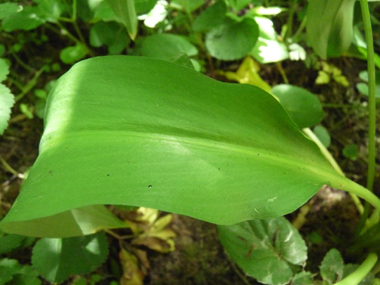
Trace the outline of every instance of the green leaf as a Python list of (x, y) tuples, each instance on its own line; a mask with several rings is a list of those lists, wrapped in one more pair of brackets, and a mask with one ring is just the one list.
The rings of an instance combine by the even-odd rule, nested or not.
[(257, 41), (250, 54), (257, 60), (262, 64), (281, 61), (289, 58), (289, 53), (285, 44), (285, 43), (279, 41), (278, 39), (279, 37), (273, 27), (273, 22), (269, 19), (262, 17), (255, 17), (255, 21), (256, 21), (259, 27), (259, 36)]
[[(18, 248), (22, 248), (25, 243), (29, 243), (31, 238), (19, 235), (8, 235), (1, 232), (0, 233), (0, 255), (3, 254), (8, 253)], [(32, 240), (34, 240), (33, 237)]]
[(282, 105), (300, 129), (310, 127), (315, 125), (319, 123), (323, 118), (324, 114), (321, 103), (315, 95), (304, 89), (299, 87), (286, 84), (282, 84), (273, 87), (271, 93), (275, 95), (280, 101)]
[(234, 9), (234, 10), (239, 11), (249, 4), (250, 2), (251, 4), (252, 0), (227, 0), (228, 5)]
[(6, 86), (2, 84), (0, 84), (0, 134), (1, 136), (4, 132), (8, 125), (8, 121), (10, 117), (11, 111), (11, 109), (14, 104), (14, 97)]
[(188, 68), (195, 69), (192, 63), (192, 62), (186, 54), (182, 53), (177, 57), (173, 58), (170, 62), (178, 64)]
[(173, 5), (173, 4), (177, 6), (181, 9), (190, 13), (199, 8), (206, 3), (205, 2), (204, 0), (171, 0), (171, 4)]
[(77, 237), (60, 239), (50, 238), (52, 239), (44, 238), (37, 242), (33, 249), (32, 256), (32, 266), (37, 269), (41, 276), (51, 282), (62, 282), (68, 278), (71, 274), (86, 274), (98, 268), (106, 259), (108, 255), (108, 243), (104, 231), (96, 234), (82, 237)]
[(230, 226), (218, 226), (219, 236), (222, 244), (229, 255), (242, 269), (245, 273), (253, 277), (263, 284), (287, 284), (293, 276), (293, 271), (294, 265), (302, 265), (306, 260), (307, 247), (297, 230), (283, 216), (278, 218), (263, 220), (253, 220)]
[(22, 6), (19, 5), (15, 3), (4, 3), (0, 4), (0, 21), (8, 16), (18, 12)]
[[(45, 119), (45, 128), (40, 145), (40, 154), (31, 170), (15, 203), (0, 225), (6, 233), (16, 229), (18, 234), (39, 235), (39, 227), (45, 225), (37, 219), (47, 219), (52, 215), (90, 205), (112, 204), (148, 207), (186, 215), (218, 224), (231, 224), (250, 219), (275, 217), (291, 212), (303, 204), (326, 183), (338, 188), (359, 186), (337, 173), (323, 156), (317, 146), (303, 135), (279, 103), (273, 96), (254, 86), (218, 82), (188, 68), (175, 64), (149, 58), (125, 56), (108, 56), (93, 58), (79, 62), (60, 78), (49, 95)], [(57, 219), (46, 225), (52, 237), (57, 229), (61, 235), (66, 229), (67, 221)]]
[(12, 284), (19, 285), (38, 285), (42, 284), (41, 280), (38, 278), (39, 274), (38, 273), (35, 269), (30, 266), (26, 265), (23, 265), (19, 271), (13, 276), (12, 280)]
[(56, 23), (60, 17), (63, 12), (65, 7), (61, 1), (51, 0), (33, 0), (38, 3), (38, 7), (40, 12), (41, 17), (43, 17), (46, 21)]
[(353, 40), (353, 13), (355, 0), (310, 0), (307, 12), (307, 26), (306, 24), (308, 38), (314, 50), (321, 58), (325, 59), (329, 57), (337, 57), (347, 51)]
[(313, 285), (313, 274), (309, 272), (308, 272), (303, 271), (295, 275), (294, 276), (291, 282), (292, 285)]
[(341, 280), (343, 276), (344, 264), (344, 262), (339, 251), (337, 249), (333, 248), (328, 252), (324, 258), (320, 267), (320, 273), (324, 281), (328, 283), (328, 284), (332, 284), (336, 282)]
[(9, 67), (5, 60), (1, 58), (0, 59), (0, 82), (4, 81), (9, 73)]
[(41, 12), (38, 7), (34, 6), (24, 6), (23, 9), (16, 13), (9, 15), (2, 21), (1, 26), (3, 30), (7, 32), (11, 32), (15, 30), (31, 30), (36, 28), (46, 22), (41, 16)]
[(63, 62), (67, 64), (72, 64), (84, 58), (88, 52), (87, 48), (82, 44), (79, 43), (74, 46), (67, 47), (63, 49), (60, 53), (60, 58), (62, 61)]
[(99, 47), (103, 45), (108, 45), (108, 50), (110, 54), (115, 54), (119, 53), (126, 47), (128, 42), (128, 38), (123, 27), (119, 24), (115, 22), (106, 22), (100, 21), (92, 26), (90, 33), (90, 41), (91, 45), (95, 47)]
[(257, 23), (252, 18), (245, 18), (239, 22), (227, 17), (220, 26), (212, 29), (206, 34), (205, 45), (211, 56), (221, 60), (235, 60), (243, 58), (249, 53), (256, 43), (259, 33), (259, 29)]
[(354, 144), (349, 144), (351, 145), (347, 145), (343, 148), (343, 152), (342, 150), (344, 156), (351, 159), (352, 160), (356, 160), (359, 153), (359, 151), (356, 145)]
[(135, 5), (136, 13), (137, 15), (141, 15), (145, 14), (149, 12), (153, 9), (157, 2), (157, 0), (135, 0)]
[(0, 283), (1, 285), (5, 284), (13, 279), (13, 275), (17, 274), (17, 272), (21, 269), (21, 265), (19, 264), (17, 260), (5, 258), (4, 259), (0, 259)]
[(216, 27), (222, 24), (224, 21), (227, 10), (227, 7), (224, 1), (217, 1), (216, 3), (209, 7), (198, 16), (193, 23), (192, 28), (195, 31), (200, 32), (204, 32)]
[(327, 148), (329, 147), (331, 142), (331, 138), (327, 130), (327, 129), (320, 125), (318, 125), (314, 127), (313, 131), (318, 138), (325, 147)]
[(60, 213), (56, 215), (34, 219), (26, 219), (26, 221), (19, 221), (12, 223), (2, 223), (0, 226), (2, 231), (9, 233), (20, 234), (39, 237), (69, 237), (93, 234), (103, 229), (122, 228), (128, 227), (124, 222), (118, 219), (103, 205), (98, 205), (96, 206), (88, 206)]
[(107, 0), (108, 3), (118, 18), (121, 23), (125, 26), (131, 39), (133, 40), (136, 38), (137, 32), (137, 26), (138, 22), (135, 7), (134, 0)]
[(147, 37), (143, 40), (140, 52), (143, 56), (155, 58), (170, 61), (184, 53), (185, 54), (190, 57), (198, 54), (197, 48), (188, 41), (185, 37), (177, 35), (171, 34), (155, 34)]

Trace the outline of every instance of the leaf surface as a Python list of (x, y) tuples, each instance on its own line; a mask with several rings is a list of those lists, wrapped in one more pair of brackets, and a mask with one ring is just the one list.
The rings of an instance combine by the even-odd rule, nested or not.
[(188, 68), (175, 64), (149, 58), (122, 56), (108, 56), (84, 60), (73, 66), (70, 71), (60, 78), (49, 95), (45, 119), (46, 125), (40, 145), (40, 154), (31, 170), (13, 207), (0, 225), (7, 232), (17, 225), (24, 235), (34, 230), (25, 226), (35, 220), (89, 205), (112, 204), (148, 207), (186, 215), (218, 224), (232, 224), (250, 219), (276, 217), (293, 211), (304, 203), (326, 183), (338, 188), (350, 183), (348, 179), (338, 175), (324, 158), (315, 144), (303, 135), (279, 103), (273, 96), (254, 86), (218, 82)]
[(219, 226), (218, 229), (221, 242), (229, 255), (242, 269), (245, 273), (253, 277), (263, 284), (273, 284), (277, 285), (284, 284), (288, 284), (293, 275), (294, 265), (301, 265), (306, 261), (307, 255), (306, 256), (307, 249), (306, 245), (298, 231), (283, 217), (263, 220), (252, 220), (230, 226)]

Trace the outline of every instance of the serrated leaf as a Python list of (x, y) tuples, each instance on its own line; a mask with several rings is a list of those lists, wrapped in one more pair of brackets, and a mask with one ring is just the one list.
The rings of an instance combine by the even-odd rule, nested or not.
[(21, 265), (19, 264), (17, 260), (13, 259), (3, 258), (5, 259), (0, 259), (0, 285), (5, 285), (7, 282), (12, 280), (14, 275), (16, 275), (19, 271), (21, 269)]
[(22, 6), (21, 6), (16, 3), (3, 3), (1, 4), (0, 5), (0, 20), (1, 20), (8, 16), (18, 12), (18, 11), (22, 9)]
[(286, 84), (281, 84), (273, 87), (271, 93), (275, 95), (280, 101), (282, 105), (289, 115), (294, 121), (300, 129), (310, 127), (315, 125), (319, 123), (323, 118), (324, 114), (321, 103), (315, 95), (303, 88)]
[(34, 6), (24, 6), (23, 9), (16, 13), (9, 15), (2, 21), (1, 26), (3, 30), (7, 32), (11, 32), (15, 30), (31, 30), (36, 28), (46, 22), (41, 16), (41, 12), (38, 7)]
[(253, 277), (264, 284), (287, 284), (293, 276), (293, 271), (292, 269), (294, 265), (302, 265), (306, 260), (307, 247), (297, 230), (283, 217), (279, 217), (274, 219), (260, 220), (252, 220), (230, 226), (218, 226), (219, 237), (225, 249), (229, 255), (239, 266), (245, 273)]
[(2, 135), (7, 127), (11, 112), (11, 108), (13, 107), (14, 103), (14, 97), (6, 86), (2, 84), (0, 84), (0, 135)]
[(333, 248), (326, 254), (321, 264), (320, 269), (320, 273), (324, 281), (328, 282), (328, 284), (332, 284), (336, 282), (341, 280), (343, 276), (344, 264), (344, 262), (339, 251), (337, 249)]
[(68, 278), (72, 274), (83, 274), (88, 273), (96, 269), (105, 261), (108, 255), (108, 246), (107, 239), (103, 231), (97, 234), (80, 237), (57, 239), (43, 238), (37, 242), (33, 249), (32, 256), (32, 264), (34, 268), (36, 268), (43, 278), (51, 282), (62, 282)]
[(222, 24), (217, 27), (210, 30), (206, 35), (205, 44), (208, 51), (215, 58), (222, 60), (236, 60), (245, 57), (251, 50), (254, 46), (259, 36), (259, 29), (257, 23), (252, 18), (245, 18), (239, 22), (227, 17)]
[[(18, 234), (39, 233), (34, 229), (39, 219), (48, 219), (54, 215), (89, 205), (112, 204), (149, 207), (190, 216), (218, 224), (231, 224), (254, 218), (268, 218), (286, 214), (301, 206), (326, 183), (336, 188), (349, 187), (362, 190), (359, 185), (337, 173), (320, 152), (319, 148), (300, 131), (276, 99), (261, 89), (250, 85), (221, 83), (211, 79), (191, 69), (163, 61), (149, 58), (125, 56), (107, 56), (85, 60), (78, 63), (56, 83), (49, 96), (45, 120), (46, 126), (40, 145), (40, 154), (24, 183), (16, 202), (0, 224), (1, 229), (8, 232), (18, 226)], [(62, 222), (59, 229), (57, 225), (50, 231), (65, 230), (66, 224)]]
[(170, 61), (176, 58), (184, 53), (189, 57), (194, 56), (198, 54), (197, 48), (188, 41), (185, 37), (177, 35), (171, 34), (157, 34), (144, 38), (140, 52), (143, 56), (165, 60)]
[(135, 7), (134, 0), (107, 0), (108, 3), (116, 15), (118, 19), (126, 28), (131, 39), (133, 40), (136, 38), (137, 32), (137, 26), (138, 22)]
[(224, 22), (226, 11), (227, 13), (227, 7), (224, 1), (217, 1), (217, 2), (209, 7), (198, 16), (194, 21), (192, 27), (193, 30), (198, 32), (202, 32), (207, 31), (220, 25)]
[(348, 49), (352, 42), (353, 36), (353, 13), (355, 0), (310, 0), (307, 11), (307, 23), (306, 25), (308, 38), (314, 50), (321, 58), (325, 59), (329, 57), (337, 57), (339, 56)]

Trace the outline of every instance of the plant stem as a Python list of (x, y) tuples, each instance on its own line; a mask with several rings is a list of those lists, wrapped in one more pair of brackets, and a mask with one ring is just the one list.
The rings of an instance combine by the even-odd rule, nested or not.
[(281, 62), (277, 62), (276, 64), (279, 71), (283, 79), (285, 84), (289, 84), (289, 82), (285, 72), (282, 67)]
[[(309, 138), (315, 142), (320, 149), (322, 153), (336, 171), (343, 176), (345, 176), (344, 172), (342, 170), (336, 161), (331, 154), (314, 133), (315, 132), (312, 132), (310, 128), (306, 128), (302, 130)], [(349, 192), (350, 195), (358, 210), (360, 214), (363, 214), (364, 209), (358, 197), (354, 194)]]
[(16, 96), (15, 99), (16, 102), (23, 98), (37, 83), (37, 80), (41, 74), (42, 74), (46, 67), (45, 64), (41, 69), (37, 71), (32, 79), (26, 84), (21, 93)]
[[(360, 0), (364, 29), (365, 33), (365, 37), (367, 48), (367, 57), (368, 79), (368, 96), (369, 120), (368, 159), (367, 182), (367, 188), (371, 191), (373, 191), (373, 184), (375, 173), (375, 143), (376, 121), (376, 109), (375, 86), (375, 67), (374, 58), (373, 37), (369, 9), (367, 0)], [(365, 205), (364, 212), (358, 225), (355, 233), (359, 233), (364, 226), (370, 210), (370, 206), (367, 202)]]
[(378, 256), (374, 253), (370, 253), (363, 263), (352, 273), (350, 274), (345, 278), (339, 282), (334, 284), (337, 285), (355, 285), (360, 283), (371, 270), (375, 265), (378, 259)]
[(375, 72), (374, 55), (373, 38), (370, 17), (369, 9), (367, 0), (360, 0), (361, 7), (364, 26), (367, 49), (368, 54), (367, 57), (368, 74), (369, 102), (368, 106), (369, 108), (369, 131), (368, 154), (368, 167), (367, 188), (372, 191), (375, 172), (375, 143), (376, 121), (376, 109), (375, 86)]

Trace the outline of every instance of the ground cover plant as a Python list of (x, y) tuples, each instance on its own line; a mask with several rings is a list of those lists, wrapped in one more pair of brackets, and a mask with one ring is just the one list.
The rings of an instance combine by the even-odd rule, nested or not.
[[(118, 284), (222, 284), (215, 276), (235, 273), (225, 284), (377, 284), (379, 215), (380, 203), (376, 190), (376, 101), (378, 86), (376, 71), (380, 66), (378, 31), (376, 16), (380, 13), (377, 1), (328, 0), (292, 1), (165, 1), (75, 1), (36, 0), (24, 2), (13, 1), (0, 4), (1, 35), (0, 62), (1, 93), (0, 130), (3, 134), (2, 166), (4, 171), (1, 197), (2, 209), (0, 252), (0, 284), (7, 284)], [(150, 263), (152, 252), (168, 253), (177, 250), (176, 237), (184, 233), (175, 231), (177, 213), (218, 225), (214, 232), (227, 254), (217, 257), (226, 259), (231, 271), (213, 272), (213, 276), (199, 274), (183, 279), (155, 279)], [(307, 214), (317, 210), (316, 193), (337, 192), (334, 188), (349, 192), (351, 206), (349, 228), (326, 234), (316, 227), (303, 235), (302, 229), (312, 218)], [(22, 171), (12, 168), (12, 141), (17, 139), (17, 127), (30, 128), (42, 134), (41, 118), (44, 124), (37, 160)], [(350, 138), (334, 135), (351, 115), (350, 127), (360, 135), (361, 145)], [(320, 257), (312, 257), (313, 248), (326, 241), (327, 245)], [(335, 113), (344, 116), (336, 123), (325, 119)], [(347, 79), (344, 67), (351, 65), (355, 75)], [(12, 191), (12, 185), (22, 183), (22, 191)], [(312, 94), (313, 86), (319, 86), (320, 96)], [(341, 161), (347, 176), (342, 171), (336, 160)], [(299, 75), (306, 72), (316, 75), (312, 77)], [(202, 262), (195, 253), (195, 263)], [(334, 223), (341, 228), (348, 225)]]

